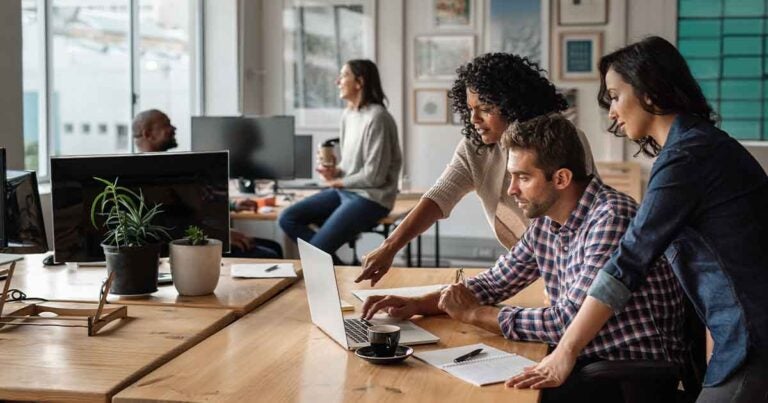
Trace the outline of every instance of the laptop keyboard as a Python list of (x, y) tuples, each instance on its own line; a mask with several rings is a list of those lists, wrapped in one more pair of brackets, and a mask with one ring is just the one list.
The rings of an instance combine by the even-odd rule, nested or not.
[(347, 336), (353, 341), (359, 343), (364, 343), (368, 341), (367, 329), (373, 324), (363, 319), (352, 318), (344, 320), (345, 331)]

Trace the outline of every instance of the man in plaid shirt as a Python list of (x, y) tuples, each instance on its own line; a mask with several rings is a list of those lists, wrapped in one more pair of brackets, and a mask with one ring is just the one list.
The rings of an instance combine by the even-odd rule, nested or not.
[[(636, 211), (637, 203), (629, 197), (603, 184), (598, 178), (588, 176), (584, 170), (583, 152), (575, 127), (560, 115), (547, 115), (514, 125), (504, 133), (501, 144), (511, 152), (507, 168), (512, 176), (508, 194), (514, 196), (531, 223), (523, 238), (489, 270), (463, 283), (453, 284), (442, 291), (415, 298), (374, 296), (365, 301), (362, 317), (369, 318), (380, 309), (399, 319), (417, 314), (448, 314), (455, 319), (482, 327), (514, 340), (535, 341), (556, 345), (580, 307), (594, 278), (618, 245)], [(581, 355), (581, 366), (600, 360), (657, 360), (681, 363), (684, 348), (682, 342), (682, 292), (667, 262), (659, 259), (644, 286), (634, 293), (624, 309), (616, 313)], [(543, 278), (552, 305), (544, 308), (526, 308), (496, 305), (519, 292), (539, 277)], [(604, 386), (597, 388), (581, 385), (573, 375), (560, 388), (544, 390), (544, 401), (578, 401), (580, 395), (592, 402), (597, 398), (596, 391), (609, 393)], [(673, 393), (676, 386), (669, 384), (664, 392)]]

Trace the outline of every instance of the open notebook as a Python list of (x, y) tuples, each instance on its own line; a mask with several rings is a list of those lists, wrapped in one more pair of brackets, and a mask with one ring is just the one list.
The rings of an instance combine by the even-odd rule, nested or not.
[[(483, 344), (475, 344), (453, 348), (414, 353), (415, 357), (447, 372), (465, 381), (477, 386), (481, 386), (503, 382), (512, 377), (522, 372), (524, 368), (535, 365), (536, 362), (515, 354), (508, 353)], [(454, 359), (481, 347), (484, 351), (477, 356), (461, 363), (454, 363)]]

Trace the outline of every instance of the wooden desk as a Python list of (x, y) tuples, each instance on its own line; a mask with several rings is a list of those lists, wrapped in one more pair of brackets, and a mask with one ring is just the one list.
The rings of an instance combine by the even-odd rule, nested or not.
[[(262, 304), (295, 282), (298, 278), (274, 279), (240, 279), (230, 277), (230, 265), (237, 263), (274, 262), (274, 260), (224, 258), (218, 285), (213, 294), (193, 297), (180, 296), (173, 285), (160, 285), (157, 292), (145, 298), (126, 298), (110, 295), (108, 301), (128, 305), (166, 305), (190, 307), (232, 309), (239, 317)], [(27, 255), (24, 260), (17, 264), (11, 287), (22, 290), (30, 298), (36, 297), (59, 301), (80, 302), (98, 301), (100, 287), (106, 276), (106, 267), (77, 267), (73, 265), (42, 266), (42, 255)], [(299, 260), (290, 260), (296, 269), (297, 275), (301, 277), (301, 266)], [(169, 264), (165, 261), (161, 266), (160, 272), (170, 272)]]
[[(539, 391), (507, 389), (501, 384), (479, 388), (413, 358), (394, 366), (376, 366), (358, 358), (338, 345), (310, 322), (303, 281), (274, 300), (239, 320), (145, 377), (116, 395), (113, 402), (209, 401), (224, 402), (257, 401), (307, 401), (330, 402), (354, 401), (391, 402), (411, 401), (418, 402), (483, 402), (494, 401), (517, 402), (537, 402)], [(459, 323), (446, 316), (419, 318), (418, 323), (441, 338), (439, 345), (417, 346), (417, 350), (452, 347), (480, 342), (539, 361), (546, 353), (546, 344), (513, 342), (476, 327)], [(408, 285), (423, 285), (451, 282), (455, 271), (446, 269), (394, 269), (382, 279), (379, 287), (384, 288)], [(356, 305), (357, 312), (362, 304), (351, 295), (351, 289), (368, 287), (351, 282), (360, 270), (337, 269), (342, 298)], [(524, 305), (541, 301), (541, 288), (526, 293)]]
[[(88, 337), (85, 329), (79, 328), (23, 326), (5, 326), (0, 331), (0, 400), (32, 400), (86, 402), (109, 402), (114, 394), (224, 327), (235, 319), (234, 311), (222, 309), (201, 309), (169, 307), (130, 306), (128, 310), (129, 318), (117, 321), (107, 326), (96, 336)], [(75, 303), (55, 303), (56, 306), (79, 307), (91, 307)], [(6, 311), (14, 310), (22, 305), (16, 303), (6, 304)]]
[[(398, 194), (393, 207), (388, 216), (380, 220), (378, 224), (382, 226), (382, 230), (367, 231), (380, 234), (386, 239), (393, 228), (412, 211), (421, 199), (422, 193), (400, 193)], [(267, 213), (262, 213), (255, 211), (249, 211), (231, 212), (229, 216), (233, 219), (264, 221), (276, 221), (283, 210), (292, 204), (289, 202), (280, 202), (273, 210)], [(439, 268), (440, 262), (439, 220), (434, 223), (435, 237), (435, 266)], [(422, 267), (422, 239), (420, 234), (417, 238), (417, 267)], [(407, 265), (412, 267), (411, 247), (410, 242), (406, 247), (406, 257)], [(318, 191), (303, 191), (299, 193), (298, 199), (308, 196)], [(352, 262), (356, 265), (360, 262)], [(356, 254), (353, 258), (357, 259)]]

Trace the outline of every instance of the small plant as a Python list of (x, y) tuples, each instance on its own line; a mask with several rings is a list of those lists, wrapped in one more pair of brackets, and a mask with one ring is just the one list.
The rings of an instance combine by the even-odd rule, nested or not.
[(192, 245), (204, 245), (208, 243), (207, 235), (203, 231), (202, 229), (194, 225), (190, 225), (185, 231), (185, 239)]
[(153, 219), (162, 212), (160, 203), (150, 207), (146, 206), (142, 192), (138, 194), (127, 188), (117, 185), (118, 179), (113, 182), (97, 177), (93, 178), (105, 185), (104, 190), (96, 196), (91, 207), (91, 221), (93, 226), (98, 228), (96, 221), (96, 214), (106, 217), (103, 226), (107, 228), (104, 244), (120, 247), (142, 246), (149, 243), (160, 241), (163, 237), (170, 239), (165, 227), (151, 224)]

